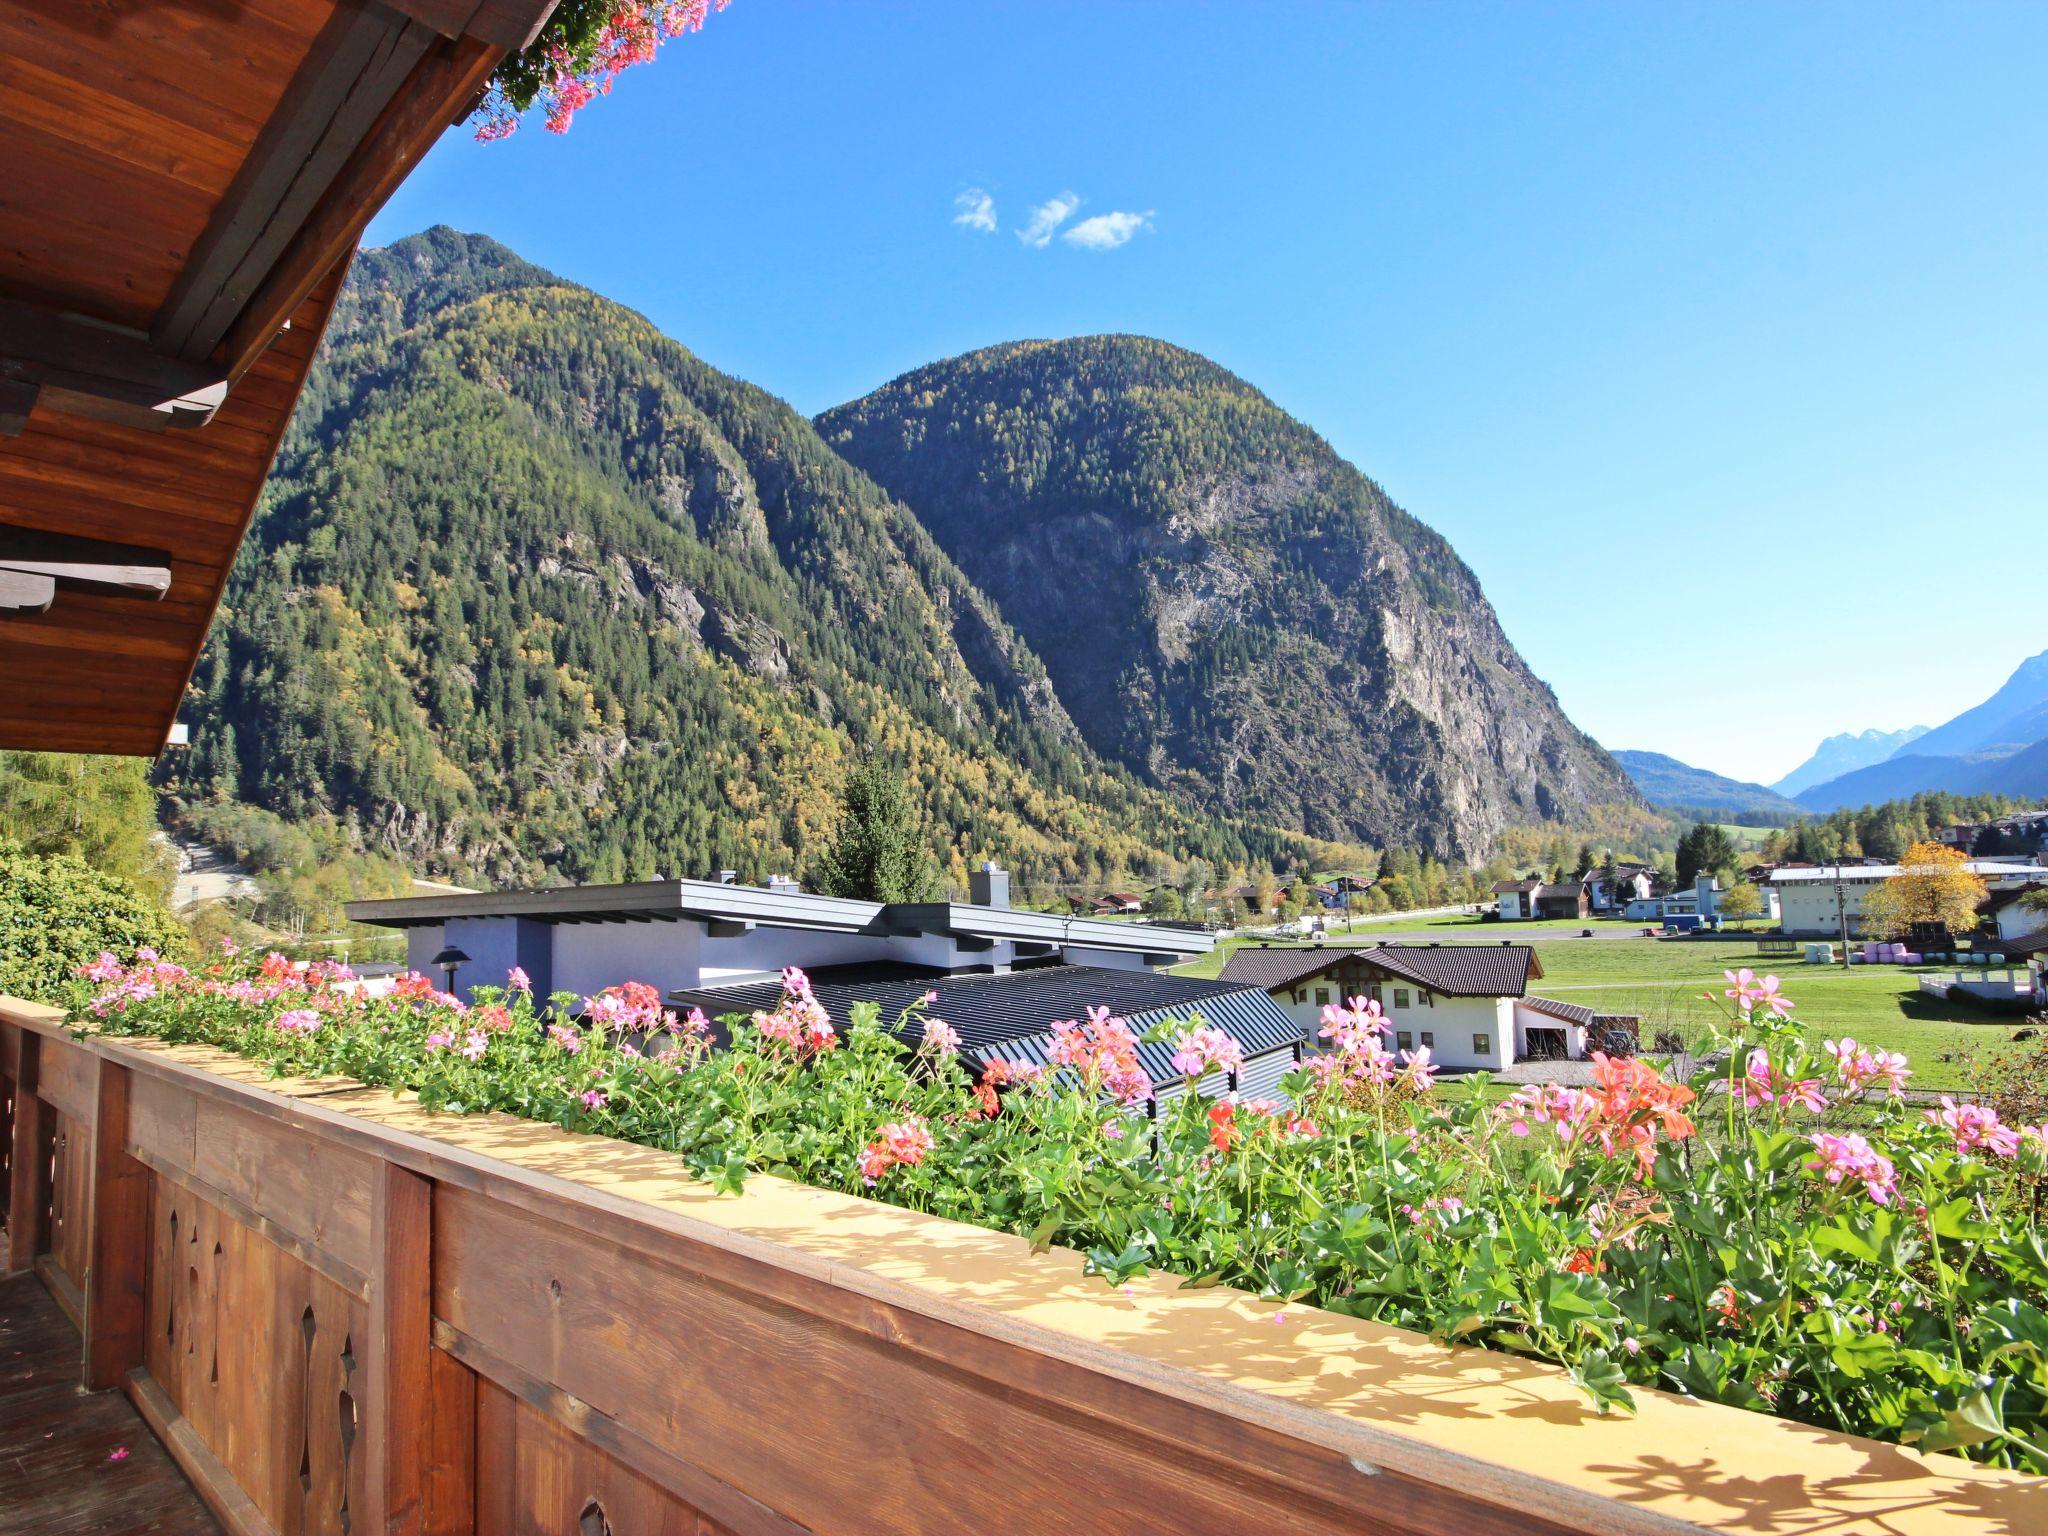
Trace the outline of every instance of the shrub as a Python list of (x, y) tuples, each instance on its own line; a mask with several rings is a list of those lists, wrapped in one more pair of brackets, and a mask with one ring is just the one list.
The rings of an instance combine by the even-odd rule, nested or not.
[(127, 966), (104, 956), (75, 998), (82, 1017), (103, 1031), (202, 1041), (294, 1071), (415, 1089), (429, 1110), (505, 1110), (667, 1149), (724, 1192), (761, 1170), (1083, 1250), (1089, 1271), (1114, 1284), (1152, 1268), (1464, 1342), (1510, 1349), (1563, 1364), (1601, 1409), (1630, 1407), (1643, 1384), (2041, 1473), (2048, 1470), (2048, 1255), (2031, 1224), (2033, 1188), (2048, 1168), (2048, 1125), (2009, 1126), (1992, 1107), (1948, 1100), (1922, 1113), (1905, 1106), (1906, 1060), (1844, 1039), (1812, 1050), (1774, 979), (1733, 972), (1715, 1072), (1674, 1083), (1645, 1061), (1595, 1057), (1591, 1087), (1522, 1087), (1505, 1100), (1434, 1092), (1429, 1055), (1388, 1051), (1385, 1020), (1363, 999), (1324, 1011), (1324, 1052), (1285, 1080), (1286, 1101), (1204, 1100), (1191, 1088), (1238, 1054), (1229, 1036), (1191, 1020), (1161, 1027), (1188, 1092), (1157, 1100), (1128, 1024), (1102, 1009), (1052, 1028), (1048, 1070), (964, 1066), (948, 1025), (907, 1015), (886, 1028), (870, 1004), (839, 1032), (794, 970), (777, 1009), (725, 1021), (730, 1047), (713, 1050), (710, 1021), (666, 1012), (653, 988), (633, 984), (537, 1006), (519, 973), (465, 1005), (410, 975), (388, 999), (357, 996), (339, 968), (267, 958), (255, 974), (224, 961), (199, 977), (162, 962)]
[(32, 1000), (56, 1001), (79, 966), (104, 949), (130, 952), (145, 946), (174, 956), (185, 952), (184, 933), (170, 913), (127, 881), (91, 868), (73, 855), (30, 855), (15, 844), (0, 842), (0, 991)]

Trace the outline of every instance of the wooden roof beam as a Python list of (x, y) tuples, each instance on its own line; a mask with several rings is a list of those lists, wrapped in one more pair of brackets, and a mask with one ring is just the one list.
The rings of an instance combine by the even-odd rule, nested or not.
[(160, 349), (192, 360), (212, 353), (431, 45), (439, 41), (433, 28), (387, 8), (377, 0), (343, 0), (314, 43), (193, 250), (151, 328)]
[(193, 427), (209, 421), (227, 394), (227, 372), (215, 363), (193, 363), (159, 353), (142, 333), (122, 326), (0, 298), (0, 436), (18, 435), (35, 404), (74, 409), (129, 425)]
[(385, 0), (393, 9), (432, 27), (444, 37), (474, 36), (509, 51), (520, 51), (532, 43), (554, 10), (558, 0)]

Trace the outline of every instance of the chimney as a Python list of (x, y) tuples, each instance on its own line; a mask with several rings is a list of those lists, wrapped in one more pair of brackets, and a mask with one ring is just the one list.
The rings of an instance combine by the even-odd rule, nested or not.
[(969, 890), (971, 904), (1004, 909), (1010, 907), (1009, 875), (992, 859), (970, 872)]
[(733, 885), (737, 883), (737, 870), (727, 868), (718, 870), (716, 875), (717, 883), (723, 885)]
[(792, 876), (781, 874), (770, 875), (766, 887), (772, 892), (788, 895), (800, 895), (801, 889), (798, 881)]

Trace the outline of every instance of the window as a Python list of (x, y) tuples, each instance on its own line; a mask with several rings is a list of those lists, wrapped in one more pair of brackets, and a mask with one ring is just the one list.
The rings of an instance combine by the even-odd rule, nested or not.
[(1317, 987), (1315, 991), (1315, 1001), (1318, 1006), (1330, 1004), (1330, 989), (1326, 987)]
[(1409, 1051), (1413, 1049), (1413, 1039), (1409, 1031), (1398, 1031), (1396, 1037), (1397, 1049), (1404, 1051)]
[(1409, 994), (1407, 989), (1397, 987), (1394, 991), (1394, 1007), (1399, 1008), (1405, 1008), (1409, 1006)]
[(1417, 1001), (1419, 1006), (1433, 1006), (1433, 995), (1426, 990), (1419, 990), (1417, 994)]
[(1422, 1031), (1419, 1036), (1422, 1048), (1434, 1050), (1434, 1036), (1432, 1031)]
[(1490, 1034), (1475, 1032), (1472, 1036), (1473, 1048), (1475, 1054), (1483, 1057), (1491, 1054)]
[(1368, 987), (1368, 996), (1370, 1001), (1377, 1003), (1382, 1003), (1382, 988), (1380, 984), (1374, 983)]

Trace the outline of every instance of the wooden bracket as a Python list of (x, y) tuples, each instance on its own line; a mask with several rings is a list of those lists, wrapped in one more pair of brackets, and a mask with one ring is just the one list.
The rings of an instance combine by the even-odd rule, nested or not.
[(204, 425), (227, 397), (226, 369), (211, 363), (194, 364), (156, 351), (143, 333), (106, 322), (0, 298), (0, 436), (20, 434), (35, 404), (58, 404), (134, 425), (188, 427)]
[(47, 611), (58, 587), (159, 600), (167, 593), (171, 582), (170, 554), (163, 550), (0, 524), (0, 616), (19, 616)]

